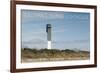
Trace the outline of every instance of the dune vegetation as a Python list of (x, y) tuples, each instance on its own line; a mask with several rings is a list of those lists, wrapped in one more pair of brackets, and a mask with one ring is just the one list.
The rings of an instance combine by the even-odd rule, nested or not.
[(21, 51), (21, 61), (24, 62), (36, 62), (51, 61), (56, 61), (71, 60), (86, 60), (90, 58), (90, 52), (86, 51), (76, 50), (78, 51), (67, 49), (62, 50), (56, 49), (45, 49), (47, 48), (42, 49), (28, 48), (22, 48)]

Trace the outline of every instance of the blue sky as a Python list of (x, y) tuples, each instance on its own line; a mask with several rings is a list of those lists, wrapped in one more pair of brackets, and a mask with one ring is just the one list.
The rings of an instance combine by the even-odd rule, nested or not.
[(46, 48), (47, 46), (47, 37), (46, 28), (46, 24), (51, 24), (52, 26), (52, 48), (61, 49), (72, 49), (76, 48), (82, 50), (89, 50), (90, 48), (90, 15), (89, 13), (69, 12), (53, 11), (31, 10), (21, 10), (21, 16), (22, 14), (21, 18), (22, 38), (21, 43), (22, 41), (22, 47), (37, 48)]

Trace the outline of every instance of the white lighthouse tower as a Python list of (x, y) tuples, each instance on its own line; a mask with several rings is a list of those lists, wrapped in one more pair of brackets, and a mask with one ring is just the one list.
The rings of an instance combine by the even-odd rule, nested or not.
[(51, 24), (47, 24), (46, 26), (47, 38), (48, 43), (47, 46), (48, 49), (51, 49)]

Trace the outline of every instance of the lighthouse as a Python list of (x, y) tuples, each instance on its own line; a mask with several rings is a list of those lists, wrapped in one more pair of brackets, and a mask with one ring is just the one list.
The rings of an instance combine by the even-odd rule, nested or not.
[(50, 49), (51, 49), (51, 24), (47, 24), (46, 27), (47, 39), (47, 48)]

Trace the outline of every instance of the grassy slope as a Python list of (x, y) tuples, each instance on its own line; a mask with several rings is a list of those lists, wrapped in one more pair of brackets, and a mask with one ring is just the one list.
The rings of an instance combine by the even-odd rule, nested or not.
[(35, 59), (33, 60), (32, 61), (36, 60), (34, 61), (50, 61), (63, 60), (75, 60), (79, 59), (77, 60), (89, 59), (89, 52), (87, 51), (76, 51), (67, 49), (63, 50), (53, 49), (39, 49), (41, 50), (33, 49), (25, 48), (21, 50), (21, 57), (23, 61), (27, 61), (28, 63), (28, 59)]

